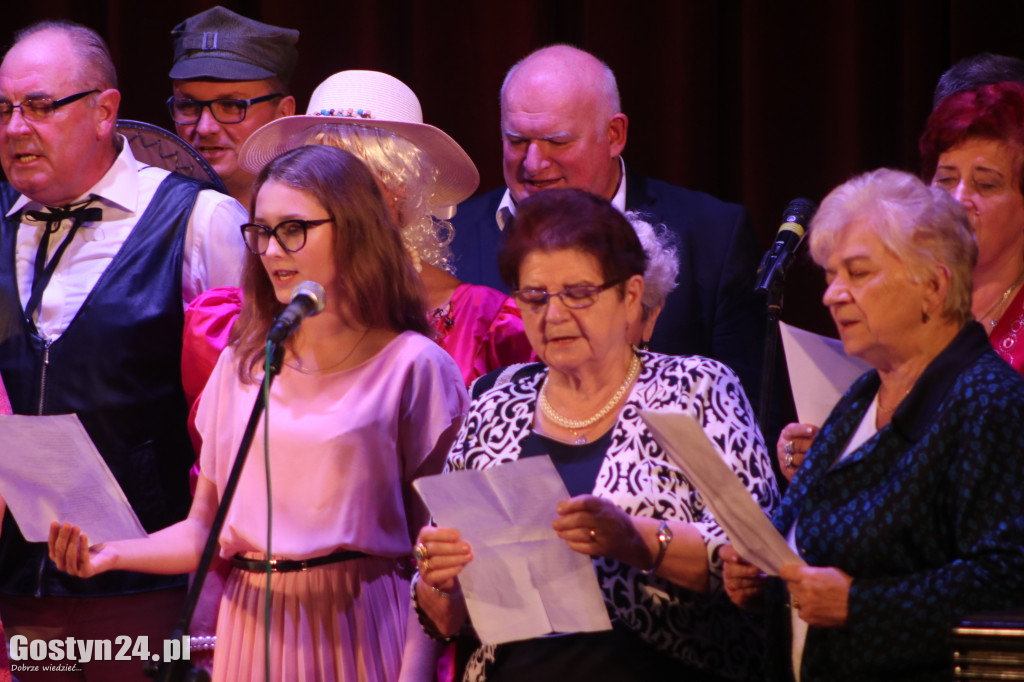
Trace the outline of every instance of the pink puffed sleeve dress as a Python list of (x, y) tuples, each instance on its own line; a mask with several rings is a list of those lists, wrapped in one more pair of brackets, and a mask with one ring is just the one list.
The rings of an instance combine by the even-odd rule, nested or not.
[[(271, 388), (269, 404), (273, 529), (271, 555), (276, 558), (307, 559), (343, 550), (358, 550), (372, 556), (272, 576), (271, 680), (295, 680), (388, 681), (398, 679), (410, 596), (406, 563), (415, 533), (427, 517), (410, 485), (416, 477), (439, 472), (467, 400), (458, 366), (436, 343), (416, 333), (406, 331), (364, 364), (336, 373), (312, 376), (286, 365)], [(201, 473), (222, 492), (260, 385), (240, 382), (233, 349), (229, 348), (220, 357), (200, 400), (196, 422), (203, 444), (200, 460)], [(214, 680), (263, 680), (265, 574), (232, 569), (221, 601), (214, 658)], [(261, 422), (219, 541), (221, 555), (267, 556), (267, 495)]]

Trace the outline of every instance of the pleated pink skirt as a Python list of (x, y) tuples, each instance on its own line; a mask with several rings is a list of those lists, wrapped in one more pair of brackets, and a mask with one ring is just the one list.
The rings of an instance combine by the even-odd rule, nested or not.
[[(335, 563), (303, 571), (272, 574), (271, 585), (272, 602), (270, 618), (270, 679), (279, 682), (393, 682), (398, 679), (402, 659), (409, 602), (409, 582), (398, 573), (396, 560), (372, 557)], [(265, 680), (264, 610), (267, 574), (232, 569), (226, 584), (219, 612), (213, 670), (214, 682), (240, 682)]]

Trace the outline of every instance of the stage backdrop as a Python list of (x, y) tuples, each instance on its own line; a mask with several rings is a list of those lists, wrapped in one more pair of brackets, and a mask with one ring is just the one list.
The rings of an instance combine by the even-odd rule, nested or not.
[[(498, 92), (506, 68), (535, 48), (560, 41), (579, 46), (603, 58), (617, 74), (630, 127), (625, 157), (631, 169), (747, 205), (764, 244), (769, 245), (788, 200), (801, 195), (816, 200), (851, 175), (883, 165), (917, 171), (916, 141), (928, 113), (935, 80), (953, 61), (981, 51), (1024, 56), (1024, 3), (1019, 0), (810, 0), (803, 2), (784, 0), (517, 0), (513, 1), (407, 0), (224, 0), (223, 6), (260, 20), (300, 30), (300, 59), (293, 87), (302, 112), (315, 85), (335, 71), (358, 68), (387, 71), (410, 85), (422, 101), (426, 120), (451, 134), (479, 165), (483, 191), (501, 185)], [(199, 1), (139, 2), (131, 0), (36, 0), (4, 3), (3, 43), (15, 29), (42, 18), (67, 18), (95, 27), (109, 42), (121, 77), (122, 116), (171, 127), (162, 103), (170, 95), (171, 28), (185, 18), (216, 3)], [(788, 278), (783, 319), (826, 333), (834, 331), (820, 304), (821, 274), (804, 257)]]

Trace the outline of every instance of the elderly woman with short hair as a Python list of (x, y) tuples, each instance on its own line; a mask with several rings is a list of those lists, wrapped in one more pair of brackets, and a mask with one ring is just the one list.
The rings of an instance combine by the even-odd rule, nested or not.
[[(1024, 605), (1024, 469), (1017, 459), (1024, 450), (1024, 380), (994, 352), (982, 328), (971, 315), (971, 276), (978, 250), (962, 207), (943, 190), (928, 187), (910, 174), (883, 169), (856, 178), (835, 189), (823, 202), (812, 224), (810, 248), (815, 261), (824, 267), (828, 284), (824, 297), (848, 354), (864, 359), (875, 369), (857, 380), (828, 417), (791, 484), (773, 522), (808, 565), (782, 567), (790, 598), (792, 632), (791, 669), (799, 680), (927, 680), (948, 678), (951, 665), (946, 637), (952, 623), (967, 612)], [(764, 586), (756, 569), (727, 553), (726, 589), (736, 604), (752, 605)]]
[[(575, 189), (544, 191), (520, 204), (499, 256), (499, 269), (522, 310), (527, 335), (542, 363), (512, 381), (487, 391), (474, 401), (448, 458), (447, 471), (489, 468), (530, 456), (550, 454), (572, 498), (558, 504), (554, 528), (572, 550), (591, 556), (614, 627), (611, 632), (571, 634), (479, 648), (470, 659), (464, 680), (642, 680), (674, 678), (693, 680), (754, 679), (759, 671), (758, 634), (751, 621), (735, 610), (721, 591), (719, 551), (725, 535), (684, 474), (670, 460), (638, 416), (641, 409), (678, 409), (692, 414), (767, 513), (779, 498), (768, 458), (749, 403), (735, 374), (717, 361), (696, 356), (672, 357), (636, 350), (632, 343), (641, 315), (647, 257), (632, 226), (608, 201)], [(456, 529), (424, 527), (418, 538), (420, 581), (414, 592), (423, 621), (435, 637), (452, 636), (466, 625), (465, 603), (458, 592), (458, 575), (473, 554)]]
[[(1024, 373), (1024, 242), (1024, 86), (1015, 82), (1002, 82), (954, 93), (942, 100), (930, 116), (919, 142), (922, 164), (921, 178), (935, 186), (946, 190), (963, 205), (978, 245), (978, 259), (972, 275), (971, 307), (975, 318), (983, 325), (996, 352), (1020, 372)], [(789, 424), (782, 431), (776, 449), (782, 471), (788, 478), (792, 476), (817, 432), (816, 427), (805, 424)]]
[(655, 325), (669, 293), (677, 287), (677, 279), (679, 268), (679, 261), (675, 235), (662, 224), (654, 225), (644, 220), (640, 214), (635, 212), (627, 212), (626, 217), (634, 229), (647, 257), (647, 264), (644, 274), (644, 290), (641, 302), (641, 314), (639, 323), (633, 333), (633, 341), (639, 348), (647, 350)]
[[(647, 258), (647, 264), (644, 273), (644, 288), (641, 300), (641, 312), (638, 320), (630, 326), (628, 333), (631, 344), (642, 350), (647, 350), (655, 325), (669, 293), (676, 288), (679, 265), (675, 235), (662, 224), (654, 225), (647, 222), (636, 212), (627, 212), (625, 216), (634, 229)], [(532, 363), (517, 363), (491, 372), (475, 380), (471, 386), (471, 395), (474, 399), (490, 388), (528, 375), (536, 368)]]

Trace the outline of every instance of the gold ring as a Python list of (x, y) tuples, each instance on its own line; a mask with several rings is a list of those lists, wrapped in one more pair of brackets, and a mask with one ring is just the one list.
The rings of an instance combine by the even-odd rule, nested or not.
[(589, 537), (592, 542), (596, 542), (597, 537), (597, 533), (595, 529), (591, 528), (589, 531)]
[(428, 557), (428, 551), (424, 543), (419, 542), (414, 546), (413, 551), (414, 557), (419, 561), (425, 561)]
[(784, 449), (787, 454), (791, 456), (795, 453), (795, 447), (793, 441), (786, 441), (785, 446), (784, 444)]
[(787, 454), (785, 460), (785, 466), (791, 469), (796, 468), (795, 462), (792, 454)]

